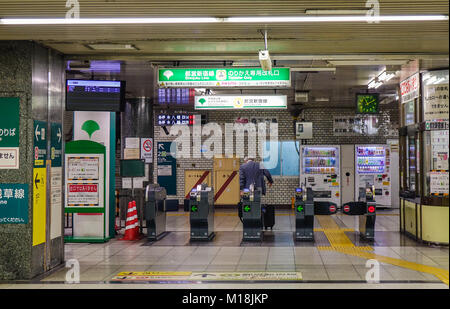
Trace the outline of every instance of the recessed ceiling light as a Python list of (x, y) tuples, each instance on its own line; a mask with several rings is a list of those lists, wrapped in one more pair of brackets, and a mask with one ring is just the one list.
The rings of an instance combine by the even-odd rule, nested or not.
[(87, 47), (94, 50), (139, 50), (134, 45), (130, 44), (123, 44), (105, 43), (100, 43), (96, 44), (87, 44), (86, 47)]

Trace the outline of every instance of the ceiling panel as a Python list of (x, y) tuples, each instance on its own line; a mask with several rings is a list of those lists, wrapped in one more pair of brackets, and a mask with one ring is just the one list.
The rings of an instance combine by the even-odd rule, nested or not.
[[(121, 42), (135, 45), (140, 49), (135, 52), (113, 52), (117, 55), (140, 56), (149, 56), (158, 54), (179, 56), (197, 54), (231, 54), (240, 53), (253, 55), (264, 46), (259, 30), (268, 29), (269, 50), (275, 54), (409, 53), (433, 53), (448, 54), (448, 21), (435, 21), (433, 22), (404, 22), (358, 23), (286, 23), (264, 24), (184, 24), (158, 25), (154, 24), (124, 25), (68, 25), (0, 26), (0, 40), (36, 40), (65, 54), (96, 55), (110, 55), (111, 51), (93, 51), (84, 44), (96, 42)], [(80, 0), (80, 17), (128, 17), (203, 16), (220, 17), (243, 16), (282, 16), (303, 15), (307, 9), (365, 9), (365, 1), (293, 1), (240, 1), (236, 0), (220, 1), (148, 1), (114, 0), (94, 1)], [(67, 9), (63, 0), (40, 1), (32, 0), (24, 1), (0, 0), (0, 17), (43, 17), (64, 18)], [(380, 7), (382, 15), (402, 14), (448, 14), (448, 1), (422, 0), (383, 0)]]

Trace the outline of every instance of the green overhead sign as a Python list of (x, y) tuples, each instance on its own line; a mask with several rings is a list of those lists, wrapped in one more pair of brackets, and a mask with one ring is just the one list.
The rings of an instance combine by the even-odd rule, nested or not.
[(161, 87), (291, 87), (290, 68), (274, 68), (270, 71), (265, 71), (260, 68), (211, 68), (207, 69), (188, 68), (159, 69), (158, 76), (158, 85)]

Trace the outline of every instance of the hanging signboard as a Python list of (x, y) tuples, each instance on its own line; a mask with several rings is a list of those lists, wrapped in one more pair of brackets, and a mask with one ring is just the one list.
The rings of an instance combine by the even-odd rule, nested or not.
[(416, 73), (410, 77), (400, 83), (401, 101), (403, 103), (405, 103), (419, 97), (419, 73)]
[(195, 96), (195, 109), (287, 109), (287, 95), (243, 95), (239, 96), (229, 95), (223, 95), (221, 96)]
[(291, 87), (290, 68), (274, 68), (270, 71), (265, 71), (260, 68), (211, 68), (207, 69), (188, 68), (159, 69), (158, 76), (158, 85), (161, 87)]
[(26, 224), (29, 222), (28, 213), (28, 184), (0, 184), (0, 224)]
[(20, 109), (19, 98), (0, 98), (0, 110), (2, 111), (0, 114), (0, 169), (19, 169), (19, 113)]

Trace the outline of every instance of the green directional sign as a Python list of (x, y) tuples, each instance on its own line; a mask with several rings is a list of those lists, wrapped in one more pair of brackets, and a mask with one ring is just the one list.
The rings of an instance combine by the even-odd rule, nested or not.
[(158, 85), (161, 87), (194, 87), (198, 86), (207, 87), (291, 87), (290, 72), (290, 68), (274, 68), (270, 71), (265, 71), (257, 67), (252, 68), (164, 68), (159, 69), (158, 76)]
[(252, 208), (248, 205), (245, 205), (244, 208), (244, 212), (249, 212), (251, 209)]
[(51, 154), (50, 152), (51, 157), (52, 167), (61, 167), (62, 165), (62, 143), (63, 139), (62, 132), (62, 127), (60, 123), (51, 123)]
[(43, 121), (34, 120), (34, 127), (33, 131), (34, 141), (34, 167), (45, 167), (46, 163), (47, 153), (47, 143), (46, 136), (47, 122)]
[(195, 205), (194, 204), (191, 208), (192, 213), (193, 212), (197, 212), (198, 211), (198, 207)]
[(304, 206), (301, 205), (297, 206), (297, 210), (298, 212), (302, 212), (303, 211), (303, 207)]

